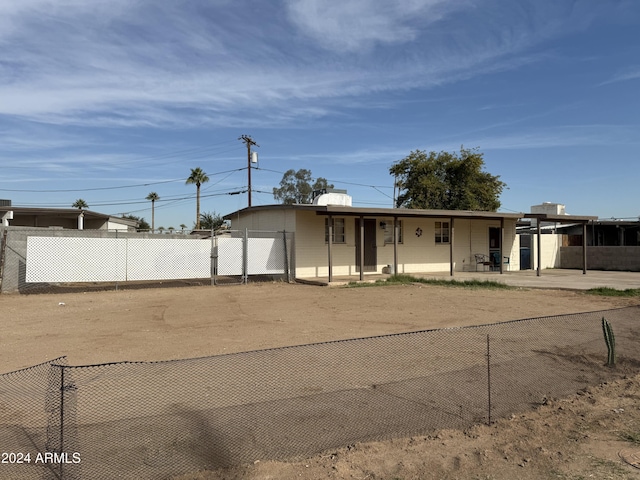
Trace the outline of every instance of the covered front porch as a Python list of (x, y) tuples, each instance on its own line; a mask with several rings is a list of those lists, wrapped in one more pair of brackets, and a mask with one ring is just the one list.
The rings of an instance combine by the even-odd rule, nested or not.
[[(325, 217), (325, 234), (327, 253), (326, 275), (329, 283), (334, 282), (334, 275), (353, 275), (353, 271), (344, 272), (344, 255), (336, 262), (334, 251), (334, 219), (341, 218), (343, 226), (345, 217), (355, 219), (355, 242), (353, 249), (358, 280), (363, 281), (372, 274), (389, 273), (397, 274), (444, 271), (443, 267), (447, 262), (449, 276), (488, 270), (495, 273), (503, 274), (513, 266), (519, 270), (518, 245), (513, 227), (519, 218), (527, 217), (536, 223), (535, 231), (537, 238), (537, 264), (536, 275), (541, 277), (541, 223), (572, 223), (582, 225), (583, 233), (586, 229), (586, 224), (595, 218), (568, 215), (528, 214), (491, 212), (395, 209), (372, 209), (367, 211), (363, 209), (337, 206), (328, 206), (315, 211), (316, 215)], [(383, 246), (392, 249), (392, 254), (387, 250), (386, 272), (380, 270), (380, 256), (377, 249), (375, 229), (378, 222), (383, 229), (391, 227), (390, 243)], [(419, 237), (424, 233), (418, 222), (426, 222), (435, 228), (429, 234), (435, 233), (435, 242), (420, 242), (419, 248), (411, 248), (412, 229), (418, 224), (414, 234)], [(587, 273), (586, 250), (586, 233), (582, 234), (582, 274)], [(428, 252), (438, 252), (438, 256), (431, 255), (427, 263), (415, 260)], [(408, 231), (401, 231), (402, 222), (412, 224)], [(455, 233), (458, 225), (462, 227), (459, 236)], [(335, 245), (339, 249), (344, 250), (344, 245)], [(320, 276), (318, 267), (316, 277)], [(443, 247), (448, 249), (446, 255)], [(504, 235), (509, 232), (508, 238)]]
[[(357, 272), (357, 280), (363, 281), (381, 273), (403, 273), (438, 272), (447, 267), (450, 277), (466, 271), (486, 270), (501, 273), (511, 268), (513, 262), (518, 269), (518, 261), (515, 228), (516, 221), (524, 214), (512, 213), (407, 209), (367, 209), (337, 206), (327, 206), (315, 211), (316, 216), (325, 216), (326, 265), (323, 269), (322, 263), (316, 264), (315, 275), (298, 275), (305, 278), (326, 276), (330, 284), (336, 276), (352, 275)], [(352, 225), (354, 242), (345, 241), (345, 225)], [(340, 241), (336, 241), (335, 222), (340, 221)], [(376, 232), (378, 226), (385, 231), (384, 243)], [(355, 263), (348, 261), (355, 255)]]

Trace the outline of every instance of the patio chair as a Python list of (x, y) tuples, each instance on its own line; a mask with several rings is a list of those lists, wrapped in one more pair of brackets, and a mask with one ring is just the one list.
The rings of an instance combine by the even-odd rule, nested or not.
[(503, 265), (505, 265), (508, 272), (509, 270), (510, 272), (510, 257), (506, 256), (504, 256), (503, 259)]
[(492, 263), (491, 263), (490, 259), (487, 255), (483, 254), (474, 254), (475, 261), (476, 267), (476, 272), (478, 271), (478, 267), (482, 265), (483, 271), (486, 271), (486, 267), (490, 268)]
[[(500, 270), (500, 266), (499, 261), (500, 256), (498, 252), (492, 252), (491, 257), (491, 267), (490, 265), (491, 270)], [(503, 265), (507, 267), (505, 268), (510, 271), (510, 257), (506, 256), (503, 256)]]

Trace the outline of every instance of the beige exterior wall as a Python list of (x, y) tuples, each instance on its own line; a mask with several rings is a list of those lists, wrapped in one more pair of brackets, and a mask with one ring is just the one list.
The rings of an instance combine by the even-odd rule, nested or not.
[[(398, 269), (400, 273), (437, 272), (449, 271), (449, 262), (450, 248), (449, 244), (435, 244), (435, 221), (448, 221), (448, 219), (406, 219), (402, 220), (402, 242), (398, 246)], [(296, 275), (301, 278), (328, 276), (328, 249), (324, 239), (324, 217), (313, 212), (304, 212), (298, 211), (296, 215)], [(474, 254), (479, 253), (489, 254), (489, 226), (500, 227), (500, 221), (474, 220), (456, 220), (454, 224), (455, 228), (454, 249), (454, 267), (456, 271), (475, 270)], [(333, 276), (356, 275), (356, 217), (335, 217), (345, 219), (345, 243), (332, 245)], [(376, 247), (377, 267), (375, 272), (365, 272), (365, 275), (372, 273), (382, 273), (382, 268), (393, 264), (394, 256), (393, 244), (384, 244), (384, 230), (379, 227), (380, 222), (393, 223), (393, 218), (377, 217), (375, 221), (376, 227)], [(503, 248), (504, 254), (510, 258), (510, 269), (514, 270), (519, 268), (519, 244), (516, 239), (515, 221), (505, 221), (504, 244)]]
[[(295, 240), (296, 246), (296, 275), (301, 278), (310, 277), (328, 277), (328, 246), (325, 242), (324, 234), (325, 216), (318, 215), (314, 212), (297, 211)], [(355, 260), (355, 221), (353, 217), (335, 217), (345, 219), (345, 243), (332, 243), (333, 276), (356, 275)]]
[(296, 221), (295, 211), (291, 209), (276, 209), (272, 210), (264, 210), (245, 213), (238, 217), (231, 219), (231, 230), (242, 230), (247, 229), (252, 230), (275, 231), (288, 231), (292, 232), (296, 230)]
[[(562, 245), (562, 235), (556, 234), (541, 234), (541, 262), (540, 267), (541, 269), (552, 268), (560, 268), (561, 262), (560, 248)], [(532, 236), (532, 244), (531, 253), (533, 269), (538, 269), (538, 252), (537, 248), (538, 236), (534, 233)]]
[[(236, 230), (283, 230), (295, 232), (295, 254), (296, 276), (300, 278), (328, 277), (328, 248), (324, 236), (325, 216), (299, 209), (266, 209), (247, 213), (231, 219), (231, 229)], [(435, 221), (451, 221), (447, 219), (416, 218), (403, 218), (402, 223), (402, 242), (398, 246), (398, 269), (400, 273), (437, 272), (449, 272), (450, 244), (435, 244)], [(454, 270), (459, 271), (475, 271), (474, 253), (489, 255), (489, 227), (500, 227), (500, 222), (493, 220), (458, 220), (454, 222), (455, 229), (454, 246)], [(345, 219), (345, 242), (332, 244), (333, 276), (356, 275), (356, 216), (335, 217)], [(375, 217), (376, 255), (377, 264), (375, 272), (365, 272), (365, 276), (371, 273), (382, 273), (385, 267), (394, 263), (394, 243), (384, 244), (384, 229), (380, 228), (380, 221), (392, 225), (393, 219), (389, 217)], [(519, 243), (516, 235), (515, 220), (505, 220), (503, 253), (510, 258), (510, 270), (519, 270)]]

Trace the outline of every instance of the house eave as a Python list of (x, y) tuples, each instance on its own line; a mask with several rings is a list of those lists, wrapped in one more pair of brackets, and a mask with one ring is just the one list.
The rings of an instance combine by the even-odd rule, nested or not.
[(329, 205), (309, 205), (295, 204), (289, 205), (279, 204), (247, 207), (222, 217), (226, 220), (232, 220), (243, 214), (267, 210), (285, 210), (310, 211), (323, 216), (331, 215), (373, 217), (416, 218), (434, 218), (479, 219), (494, 220), (511, 219), (515, 221), (523, 217), (525, 213), (511, 213), (457, 210), (402, 209), (390, 208), (376, 208)]

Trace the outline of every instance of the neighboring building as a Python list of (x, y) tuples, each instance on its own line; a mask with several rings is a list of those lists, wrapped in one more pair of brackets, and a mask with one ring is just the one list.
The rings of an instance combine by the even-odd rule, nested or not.
[(41, 227), (72, 229), (83, 230), (83, 229), (135, 231), (138, 225), (137, 221), (125, 218), (111, 216), (87, 210), (44, 208), (16, 207), (0, 204), (0, 224), (6, 226)]
[[(635, 221), (621, 220), (610, 219), (610, 220), (599, 219), (589, 223), (587, 230), (587, 244), (590, 246), (640, 246), (640, 219)], [(581, 234), (575, 226), (568, 226), (560, 232), (567, 236), (562, 246), (572, 246), (576, 245), (576, 236)]]
[[(516, 222), (524, 214), (514, 213), (351, 207), (351, 197), (343, 193), (329, 192), (316, 198), (313, 205), (273, 205), (249, 207), (224, 216), (231, 222), (231, 229), (268, 230), (282, 230), (295, 233), (295, 254), (296, 274), (298, 278), (342, 276), (371, 273), (398, 273), (474, 271), (480, 267), (499, 270), (505, 266), (518, 269), (519, 251), (516, 235)], [(477, 265), (476, 255), (484, 255), (485, 259), (504, 258), (503, 264)], [(393, 225), (397, 225), (397, 240), (393, 241), (396, 233)]]

